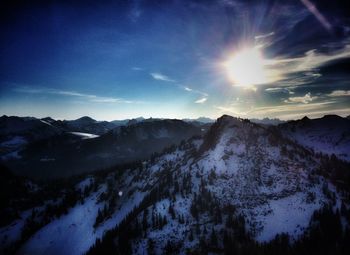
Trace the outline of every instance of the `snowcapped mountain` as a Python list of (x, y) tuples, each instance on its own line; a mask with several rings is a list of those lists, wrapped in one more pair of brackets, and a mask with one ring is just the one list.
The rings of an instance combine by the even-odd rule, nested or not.
[(279, 125), (279, 128), (285, 136), (293, 139), (300, 144), (304, 146), (312, 149), (316, 152), (320, 152), (328, 155), (335, 154), (339, 158), (345, 160), (350, 161), (350, 120), (347, 118), (343, 118), (336, 115), (328, 115), (317, 119), (310, 119), (306, 117), (300, 120), (292, 121)]
[[(40, 192), (61, 198), (43, 200), (39, 203), (33, 199), (32, 209), (20, 212), (21, 218), (0, 229), (0, 240), (7, 251), (18, 250), (19, 254), (127, 254), (199, 254), (208, 253), (229, 254), (233, 253), (272, 254), (275, 249), (281, 249), (275, 254), (283, 254), (284, 249), (300, 254), (310, 254), (308, 248), (316, 238), (320, 243), (318, 247), (323, 247), (323, 240), (334, 239), (334, 247), (346, 248), (346, 239), (349, 235), (350, 210), (349, 197), (350, 176), (348, 163), (318, 154), (294, 141), (285, 137), (278, 128), (268, 127), (225, 115), (217, 120), (206, 133), (183, 142), (147, 160), (72, 180), (67, 184), (59, 184), (53, 192), (52, 186), (40, 187)], [(169, 133), (181, 131), (163, 129), (168, 125), (175, 125), (172, 120), (160, 123), (156, 130), (153, 125), (145, 127), (140, 123), (130, 129), (124, 128), (111, 131), (104, 141), (113, 140), (113, 134), (121, 140), (125, 137), (146, 141), (150, 137), (168, 137)], [(179, 122), (180, 127), (186, 125)]]

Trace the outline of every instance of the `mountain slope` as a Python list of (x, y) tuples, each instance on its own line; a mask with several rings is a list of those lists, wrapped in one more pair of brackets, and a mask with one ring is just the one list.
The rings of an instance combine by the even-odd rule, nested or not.
[(302, 120), (291, 121), (287, 123), (279, 125), (279, 128), (285, 136), (293, 139), (302, 145), (312, 149), (316, 152), (320, 152), (329, 155), (334, 154), (338, 157), (344, 160), (350, 161), (350, 119), (340, 117), (336, 115), (328, 115), (317, 119), (309, 119), (305, 116)]
[[(339, 179), (346, 180), (342, 177), (331, 177), (330, 168), (324, 165), (325, 159), (291, 140), (284, 138), (277, 128), (269, 128), (240, 119), (223, 116), (213, 125), (204, 137), (192, 139), (168, 150), (163, 154), (136, 165), (99, 175), (90, 176), (75, 186), (75, 190), (84, 198), (70, 209), (67, 214), (52, 220), (28, 239), (20, 249), (20, 253), (51, 254), (82, 254), (90, 249), (89, 254), (131, 254), (173, 253), (177, 254), (210, 252), (221, 253), (227, 250), (238, 253), (243, 247), (260, 248), (254, 240), (261, 242), (267, 241), (280, 242), (286, 239), (274, 239), (277, 234), (287, 233), (294, 242), (308, 242), (308, 233), (324, 213), (339, 215), (335, 211), (341, 209), (350, 212), (348, 199), (350, 178), (343, 188), (337, 184)], [(346, 172), (348, 165), (335, 159), (333, 166), (340, 171)], [(325, 232), (333, 236), (333, 229)], [(342, 222), (350, 222), (346, 218), (342, 218)]]

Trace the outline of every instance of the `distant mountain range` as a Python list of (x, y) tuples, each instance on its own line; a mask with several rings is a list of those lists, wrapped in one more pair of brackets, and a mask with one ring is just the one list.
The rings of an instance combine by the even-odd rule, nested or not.
[[(97, 169), (102, 169), (115, 164), (123, 164), (129, 162), (148, 158), (152, 153), (159, 152), (168, 147), (194, 135), (201, 135), (207, 131), (214, 121), (208, 118), (189, 119), (179, 120), (137, 118), (118, 121), (97, 121), (87, 116), (74, 120), (55, 120), (49, 117), (41, 119), (30, 117), (15, 117), (1, 116), (0, 121), (0, 160), (18, 174), (34, 177), (45, 178), (49, 177), (53, 178), (73, 175)], [(269, 126), (275, 126), (284, 136), (318, 152), (329, 154), (333, 153), (341, 159), (350, 160), (350, 137), (349, 132), (350, 128), (349, 119), (333, 115), (329, 115), (319, 119), (312, 119), (304, 118), (300, 120), (284, 122), (277, 119), (252, 119), (251, 122)]]
[(2, 161), (16, 173), (36, 178), (52, 178), (68, 176), (98, 169), (102, 169), (117, 164), (123, 164), (128, 162), (147, 158), (153, 153), (160, 152), (165, 148), (178, 143), (195, 135), (199, 135), (207, 129), (206, 125), (191, 124), (180, 120), (138, 119), (125, 121), (123, 125), (105, 121), (99, 122), (88, 117), (84, 117), (71, 121), (57, 121), (50, 118), (41, 119), (12, 117), (3, 116), (0, 120), (0, 154)]

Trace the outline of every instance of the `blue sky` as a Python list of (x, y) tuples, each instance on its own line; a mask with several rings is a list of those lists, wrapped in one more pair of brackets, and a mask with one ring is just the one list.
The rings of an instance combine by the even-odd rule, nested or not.
[[(331, 114), (350, 115), (350, 19), (345, 1), (261, 1), (225, 0), (211, 1), (177, 0), (169, 1), (123, 0), (119, 1), (40, 1), (15, 1), (15, 4), (1, 3), (0, 80), (0, 114), (71, 119), (87, 115), (100, 120), (111, 120), (137, 117), (194, 118), (201, 116), (216, 117), (226, 114), (247, 118), (277, 117), (283, 119), (299, 118), (305, 115), (316, 117)], [(246, 48), (258, 49), (263, 61), (264, 73), (272, 77), (245, 87), (230, 78), (230, 71), (222, 65)], [(258, 76), (252, 65), (243, 66), (246, 78)]]

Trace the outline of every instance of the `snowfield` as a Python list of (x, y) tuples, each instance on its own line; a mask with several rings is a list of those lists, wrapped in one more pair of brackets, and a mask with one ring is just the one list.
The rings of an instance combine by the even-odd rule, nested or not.
[(91, 139), (99, 137), (99, 135), (92, 134), (88, 133), (78, 132), (68, 132), (71, 134), (81, 137), (83, 139)]
[[(97, 197), (104, 191), (106, 187), (102, 186), (99, 191), (93, 194), (85, 200), (83, 204), (79, 204), (73, 208), (69, 210), (68, 214), (61, 217), (53, 221), (44, 227), (25, 243), (25, 244), (20, 250), (18, 254), (50, 254), (54, 255), (65, 254), (84, 254), (95, 242), (97, 238), (101, 238), (104, 232), (116, 226), (126, 215), (135, 206), (141, 201), (143, 197), (142, 193), (137, 193), (136, 195), (129, 198), (125, 198), (120, 208), (113, 215), (113, 216), (95, 229), (93, 227), (97, 215), (98, 209), (102, 208), (104, 204), (97, 204)], [(79, 188), (91, 180), (86, 180), (79, 184)]]

